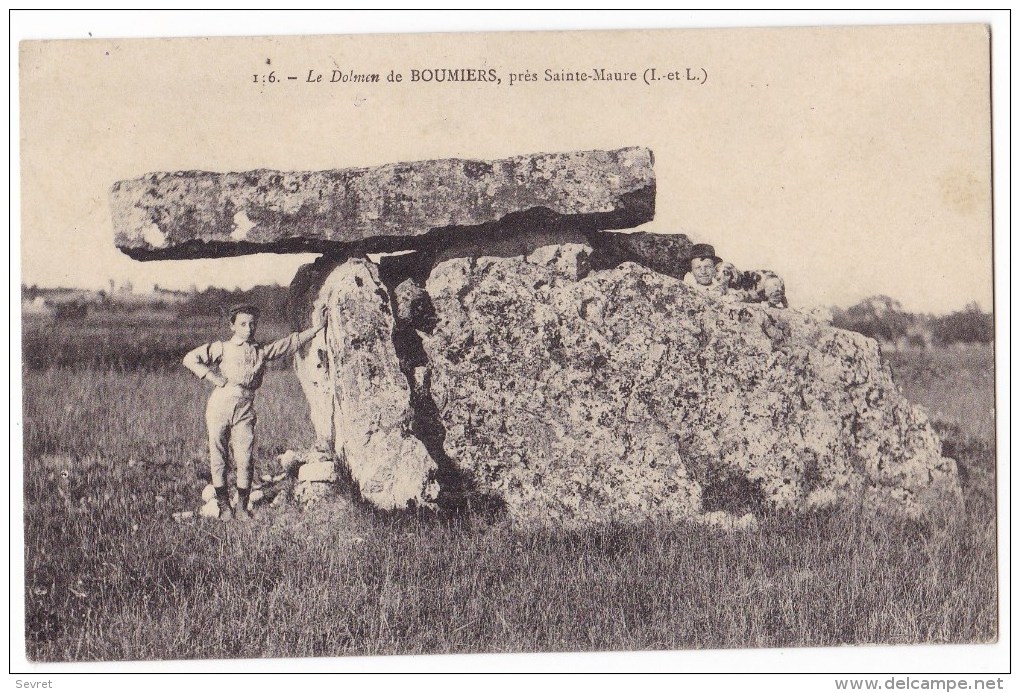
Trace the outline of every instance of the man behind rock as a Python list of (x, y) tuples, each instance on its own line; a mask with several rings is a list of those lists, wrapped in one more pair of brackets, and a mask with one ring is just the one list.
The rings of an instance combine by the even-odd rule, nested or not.
[(725, 262), (715, 254), (714, 246), (708, 244), (696, 244), (691, 251), (691, 271), (684, 276), (684, 283), (703, 292), (715, 295), (728, 302), (756, 303), (778, 308), (787, 308), (788, 304), (785, 293), (785, 285), (781, 277), (771, 270), (740, 271), (733, 263)]
[(727, 296), (729, 284), (724, 277), (717, 272), (717, 267), (723, 262), (715, 253), (714, 247), (709, 244), (695, 244), (691, 251), (691, 270), (685, 275), (683, 280), (685, 284), (703, 292), (722, 297)]

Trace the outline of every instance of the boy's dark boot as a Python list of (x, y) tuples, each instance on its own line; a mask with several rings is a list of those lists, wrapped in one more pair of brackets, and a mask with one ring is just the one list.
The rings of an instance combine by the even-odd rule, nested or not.
[(249, 521), (252, 518), (248, 508), (250, 489), (246, 488), (237, 487), (237, 503), (235, 509), (235, 515), (238, 520), (245, 522)]
[(219, 519), (224, 522), (230, 521), (233, 517), (233, 513), (231, 509), (229, 501), (228, 490), (226, 486), (219, 487), (214, 487), (216, 496), (217, 504), (219, 511)]

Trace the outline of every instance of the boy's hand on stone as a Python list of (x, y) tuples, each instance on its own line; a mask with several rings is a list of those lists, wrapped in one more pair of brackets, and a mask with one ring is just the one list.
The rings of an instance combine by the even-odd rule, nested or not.
[(317, 329), (323, 328), (326, 324), (328, 312), (328, 306), (324, 304), (316, 309), (313, 315), (313, 327)]

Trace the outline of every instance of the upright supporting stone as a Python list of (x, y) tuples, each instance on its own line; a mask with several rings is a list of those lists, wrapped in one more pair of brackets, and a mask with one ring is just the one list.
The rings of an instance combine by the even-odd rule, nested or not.
[[(329, 412), (313, 412), (313, 421), (331, 417), (335, 451), (345, 460), (365, 499), (384, 509), (399, 509), (412, 505), (427, 506), (437, 497), (438, 487), (433, 480), (437, 467), (422, 443), (412, 432), (413, 417), (410, 386), (400, 366), (393, 342), (394, 321), (390, 298), (378, 275), (378, 268), (366, 260), (352, 259), (337, 267), (324, 282), (318, 300), (328, 305), (328, 322), (323, 342), (332, 393)], [(298, 370), (304, 384), (310, 377), (310, 369)], [(323, 406), (325, 399), (310, 400), (311, 409)], [(305, 389), (321, 394), (321, 388), (309, 382)]]

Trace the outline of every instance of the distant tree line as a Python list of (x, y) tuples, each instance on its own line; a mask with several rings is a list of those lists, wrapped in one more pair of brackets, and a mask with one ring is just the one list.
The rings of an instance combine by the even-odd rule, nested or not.
[(940, 316), (910, 313), (903, 310), (899, 302), (887, 296), (872, 296), (846, 309), (833, 309), (833, 325), (848, 330), (852, 330), (886, 343), (923, 347), (935, 345), (947, 345), (963, 343), (991, 343), (994, 339), (994, 315), (982, 311), (976, 303), (970, 303), (962, 310)]
[(193, 288), (187, 292), (162, 289), (157, 284), (151, 292), (133, 292), (128, 283), (123, 290), (99, 290), (64, 288), (41, 288), (35, 285), (27, 286), (23, 284), (21, 290), (23, 304), (36, 303), (58, 321), (83, 321), (90, 312), (127, 313), (142, 311), (171, 312), (182, 318), (195, 317), (224, 316), (229, 306), (238, 303), (251, 303), (260, 307), (263, 321), (280, 323), (287, 322), (288, 288), (277, 285), (260, 285), (247, 290), (212, 287), (200, 292)]
[(239, 303), (252, 303), (260, 308), (262, 322), (287, 322), (287, 306), (288, 288), (277, 285), (260, 285), (247, 290), (236, 289), (232, 290), (214, 287), (193, 294), (185, 301), (177, 306), (177, 314), (182, 317), (207, 316), (225, 316), (228, 306)]

